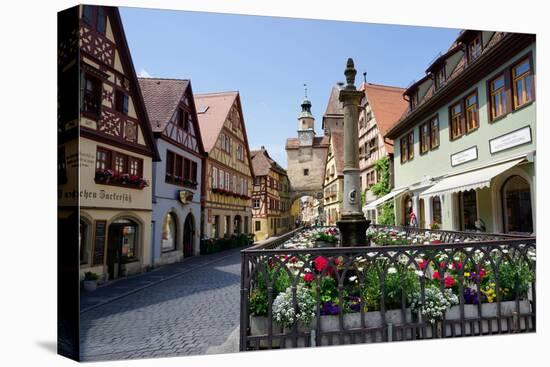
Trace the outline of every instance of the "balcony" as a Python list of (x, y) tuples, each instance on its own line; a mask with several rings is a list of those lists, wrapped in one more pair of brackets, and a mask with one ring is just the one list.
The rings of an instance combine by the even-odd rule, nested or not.
[(483, 233), (425, 230), (414, 228), (375, 226), (368, 230), (370, 246), (360, 247), (317, 247), (315, 239), (324, 231), (333, 236), (337, 229), (316, 228), (302, 231), (267, 246), (257, 246), (242, 250), (240, 350), (292, 348), (345, 344), (367, 343), (531, 332), (535, 332), (536, 302), (535, 288), (536, 238)]

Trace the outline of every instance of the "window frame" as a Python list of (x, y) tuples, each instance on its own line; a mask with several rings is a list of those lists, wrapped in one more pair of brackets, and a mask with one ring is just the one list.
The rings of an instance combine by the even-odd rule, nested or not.
[[(480, 127), (479, 108), (479, 97), (477, 89), (467, 94), (464, 98), (464, 103), (465, 125), (465, 133), (468, 134), (476, 130)], [(475, 114), (476, 126), (471, 128), (470, 127), (470, 121), (469, 116), (470, 106), (468, 105), (468, 101), (471, 97), (475, 97), (476, 100), (475, 105)]]
[[(511, 110), (511, 96), (509, 76), (509, 72), (507, 72), (507, 69), (504, 69), (491, 78), (487, 80), (487, 85), (488, 107), (489, 121), (493, 122), (498, 120), (502, 118), (508, 114)], [(503, 78), (503, 86), (497, 90), (499, 91), (502, 90), (502, 111), (499, 115), (495, 115), (493, 111), (495, 107), (494, 105), (493, 96), (497, 94), (492, 88), (493, 83), (499, 78)]]
[[(428, 121), (430, 133), (430, 150), (432, 150), (438, 148), (440, 143), (439, 119), (438, 115), (434, 115), (436, 116), (431, 117)], [(432, 132), (437, 131), (437, 137), (435, 140), (433, 137), (434, 133)], [(438, 142), (434, 145), (434, 141)], [(434, 123), (435, 120), (435, 125)]]
[[(477, 35), (473, 37), (470, 41), (467, 42), (467, 48), (466, 46), (467, 52), (467, 59), (468, 63), (470, 63), (474, 61), (479, 58), (479, 57), (483, 51), (483, 45), (482, 38), (480, 33), (477, 34)], [(472, 58), (472, 44), (476, 41), (480, 42), (479, 43), (479, 51), (476, 56)]]
[[(103, 87), (103, 81), (99, 78), (95, 76), (88, 72), (84, 71), (83, 76), (82, 96), (81, 101), (80, 112), (87, 117), (95, 120), (99, 120), (102, 111)], [(96, 110), (89, 109), (85, 109), (87, 104), (84, 102), (89, 100), (98, 104)], [(95, 86), (94, 91), (88, 92), (87, 86), (89, 80)]]
[[(419, 139), (420, 153), (421, 155), (425, 154), (430, 150), (431, 146), (431, 120), (429, 120), (419, 125)], [(424, 150), (424, 146), (425, 144), (425, 148)]]
[[(451, 141), (457, 140), (465, 134), (465, 116), (464, 101), (465, 100), (461, 99), (449, 105), (449, 137)], [(458, 127), (460, 127), (460, 134), (456, 135), (454, 133), (454, 127), (455, 119), (457, 115), (458, 115)], [(455, 114), (454, 115), (453, 111), (456, 106), (460, 106), (460, 114)]]
[(114, 102), (115, 101), (114, 105), (114, 109), (118, 112), (126, 116), (128, 116), (129, 104), (129, 95), (124, 90), (117, 88), (115, 90)]
[[(512, 107), (514, 111), (523, 107), (529, 104), (535, 100), (534, 93), (535, 95), (534, 73), (533, 71), (532, 54), (530, 53), (520, 58), (517, 62), (516, 62), (510, 66), (511, 87), (512, 97)], [(517, 99), (516, 80), (523, 79), (524, 81), (526, 77), (531, 77), (531, 89), (530, 87), (531, 98), (530, 100), (526, 100), (520, 105), (518, 105), (516, 99)], [(523, 73), (518, 77), (514, 75), (514, 70), (526, 61), (529, 68), (527, 72)], [(524, 90), (526, 98), (527, 96), (527, 91), (526, 88), (528, 83), (524, 82)]]

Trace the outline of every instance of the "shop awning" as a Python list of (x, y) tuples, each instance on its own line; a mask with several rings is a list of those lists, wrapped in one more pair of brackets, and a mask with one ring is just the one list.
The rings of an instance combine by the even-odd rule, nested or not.
[(436, 184), (419, 195), (422, 198), (427, 198), (455, 192), (466, 191), (473, 189), (478, 189), (490, 186), (490, 182), (492, 178), (515, 166), (524, 160), (523, 158), (472, 171), (444, 178)]
[(398, 189), (394, 190), (387, 194), (369, 203), (363, 207), (363, 211), (367, 210), (371, 210), (374, 209), (385, 202), (393, 198), (403, 192), (407, 190), (409, 188), (400, 188), (402, 189)]

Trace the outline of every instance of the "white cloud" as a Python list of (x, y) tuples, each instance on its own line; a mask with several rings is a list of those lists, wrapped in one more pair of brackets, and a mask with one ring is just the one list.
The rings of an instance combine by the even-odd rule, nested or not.
[(138, 77), (145, 78), (151, 78), (151, 76), (144, 68), (140, 68), (142, 69), (138, 72)]

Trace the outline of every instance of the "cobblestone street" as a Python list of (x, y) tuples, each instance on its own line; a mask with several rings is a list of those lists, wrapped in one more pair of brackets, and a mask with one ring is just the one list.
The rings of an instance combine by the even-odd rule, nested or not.
[[(118, 297), (107, 296), (107, 303), (100, 302), (94, 305), (91, 300), (109, 292), (111, 287), (123, 288), (123, 282), (98, 289), (92, 296), (83, 293), (82, 304), (94, 307), (82, 307), (81, 320), (81, 357), (83, 361), (91, 361), (205, 354), (209, 347), (220, 346), (239, 325), (239, 295), (240, 259), (239, 248), (214, 255), (196, 257), (142, 276), (126, 282), (143, 282), (146, 287), (129, 294), (123, 294)], [(155, 277), (165, 280), (153, 282), (150, 279)]]

